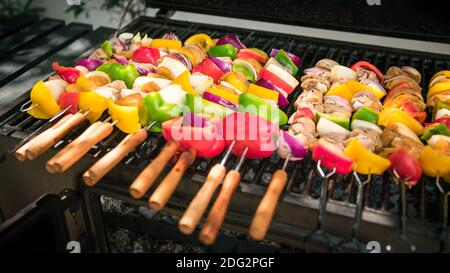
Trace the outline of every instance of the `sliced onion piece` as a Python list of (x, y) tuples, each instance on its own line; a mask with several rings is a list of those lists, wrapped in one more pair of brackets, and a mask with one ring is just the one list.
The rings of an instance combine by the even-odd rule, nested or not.
[(308, 152), (308, 150), (307, 146), (302, 143), (296, 138), (293, 135), (286, 131), (282, 130), (280, 134), (280, 136), (278, 140), (278, 151), (277, 151), (281, 158), (287, 158), (288, 154), (291, 154), (290, 160), (295, 161), (304, 159)]
[(212, 86), (214, 82), (212, 78), (208, 76), (198, 72), (197, 72), (190, 75), (189, 80), (191, 84), (195, 91), (201, 95), (203, 94), (206, 89)]
[(94, 70), (98, 67), (103, 64), (103, 62), (97, 59), (91, 58), (84, 58), (77, 61), (76, 65), (82, 66), (86, 67), (89, 71), (93, 71)]
[(366, 79), (361, 79), (360, 81), (361, 83), (372, 87), (383, 92), (385, 94), (386, 94), (386, 90), (384, 89), (382, 85), (375, 81), (365, 78)]
[(230, 58), (230, 62), (224, 61), (228, 59), (225, 59), (213, 57), (208, 57), (208, 59), (212, 61), (215, 64), (225, 73), (230, 72), (231, 70), (231, 60)]
[(221, 37), (217, 43), (216, 45), (230, 44), (232, 45), (239, 50), (247, 47), (240, 41), (240, 40), (237, 35), (226, 35), (222, 37)]
[(128, 61), (126, 57), (120, 55), (116, 55), (116, 53), (113, 57), (115, 61), (116, 60), (118, 63), (123, 64), (128, 64)]
[(58, 100), (59, 96), (66, 91), (65, 90), (65, 89), (68, 84), (67, 82), (61, 79), (54, 79), (56, 80), (51, 80), (44, 82), (45, 86), (49, 89), (52, 95), (55, 100)]
[(351, 123), (351, 128), (352, 130), (357, 129), (361, 129), (365, 131), (371, 130), (375, 131), (380, 134), (382, 134), (382, 132), (381, 128), (374, 124), (366, 121), (354, 119)]
[(286, 93), (282, 90), (273, 85), (271, 82), (261, 78), (255, 83), (258, 85), (271, 90), (279, 92), (278, 101), (278, 106), (281, 108), (283, 108), (289, 105), (289, 102), (286, 97)]
[(179, 84), (172, 84), (159, 91), (159, 93), (165, 102), (168, 103), (180, 105), (185, 105), (186, 103), (186, 93)]
[[(291, 59), (294, 64), (298, 67), (300, 66), (302, 62), (301, 63), (301, 58), (292, 53), (285, 51), (287, 56)], [(270, 57), (274, 57), (278, 54), (279, 50), (279, 49), (272, 48), (270, 52)]]
[(136, 94), (140, 94), (143, 98), (148, 94), (144, 92), (131, 89), (130, 89), (125, 88), (120, 91), (120, 97), (122, 98), (126, 97), (130, 95)]
[(350, 135), (350, 131), (335, 123), (325, 118), (321, 118), (317, 124), (317, 131), (319, 135), (319, 136), (324, 137), (330, 134), (337, 134), (341, 135), (346, 138)]
[[(167, 79), (147, 76), (142, 76), (135, 79), (132, 89), (139, 91), (145, 92), (152, 91), (158, 91), (170, 85), (171, 85), (172, 81)], [(148, 83), (156, 85), (156, 88), (153, 89), (159, 89), (157, 90), (146, 90), (146, 84), (150, 84)]]
[(249, 62), (243, 59), (236, 59), (233, 61), (233, 65), (237, 65), (245, 67), (245, 68), (253, 74), (255, 82), (257, 80), (258, 76), (258, 74), (254, 66)]
[(233, 110), (236, 110), (236, 105), (229, 101), (215, 94), (210, 93), (207, 91), (205, 91), (202, 97), (207, 100), (226, 107)]

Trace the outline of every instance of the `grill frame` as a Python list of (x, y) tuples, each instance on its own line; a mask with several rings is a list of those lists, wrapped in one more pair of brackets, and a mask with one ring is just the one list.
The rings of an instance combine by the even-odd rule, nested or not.
[[(159, 25), (158, 35), (174, 29), (180, 29), (183, 40), (192, 34), (207, 29), (211, 32), (236, 33), (251, 46), (261, 46), (257, 44), (252, 44), (252, 40), (259, 39), (258, 44), (263, 37), (272, 37), (264, 50), (281, 45), (283, 42), (274, 38), (286, 39), (291, 47), (295, 39), (303, 43), (305, 48), (320, 50), (311, 56), (306, 53), (300, 55), (304, 63), (313, 63), (321, 58), (328, 45), (333, 45), (324, 56), (329, 57), (339, 56), (338, 48), (342, 47), (353, 54), (343, 65), (348, 65), (352, 62), (370, 57), (362, 54), (369, 51), (382, 50), (389, 61), (380, 69), (384, 71), (392, 64), (401, 66), (403, 63), (396, 63), (394, 54), (409, 56), (416, 59), (420, 56), (430, 59), (441, 59), (441, 64), (427, 69), (436, 72), (441, 68), (450, 67), (450, 56), (391, 48), (343, 42), (246, 29), (146, 17), (140, 17), (122, 30), (136, 32), (148, 25)], [(80, 180), (76, 181), (86, 202), (86, 224), (92, 232), (97, 234), (97, 238), (102, 238), (102, 224), (101, 215), (93, 204), (93, 195), (105, 195), (139, 205), (146, 205), (146, 201), (158, 182), (152, 187), (142, 200), (133, 200), (128, 194), (128, 187), (133, 179), (159, 150), (163, 141), (160, 136), (150, 138), (154, 145), (149, 146), (147, 141), (142, 144), (137, 152), (128, 157), (93, 188), (86, 188)], [(289, 182), (287, 189), (281, 198), (268, 237), (272, 240), (301, 248), (303, 247), (302, 239), (307, 232), (315, 227), (319, 200), (303, 194), (292, 192), (294, 177)], [(241, 182), (239, 187), (231, 203), (225, 222), (225, 226), (246, 233), (254, 212), (266, 189), (264, 185)], [(201, 164), (198, 159), (187, 172), (165, 210), (176, 215), (181, 215), (202, 184), (209, 168), (221, 158), (208, 161), (200, 173), (193, 171)], [(364, 208), (360, 233), (360, 237), (362, 241), (375, 240), (386, 243), (386, 238), (396, 235), (397, 216), (388, 212)], [(328, 201), (325, 229), (340, 238), (349, 238), (353, 221), (354, 209), (352, 202), (343, 202), (332, 199)], [(408, 231), (420, 251), (437, 251), (440, 243), (436, 239), (438, 225), (409, 219), (408, 224)], [(76, 178), (110, 148), (125, 135), (116, 129), (111, 136), (91, 150), (88, 156), (82, 159), (72, 172)], [(6, 123), (11, 121), (21, 104), (27, 100), (29, 92), (25, 92), (10, 109), (0, 116), (0, 135), (19, 139), (23, 138), (38, 126), (31, 127), (25, 130), (18, 130), (14, 127), (5, 128)], [(87, 122), (64, 138), (63, 143), (67, 142), (87, 127)], [(280, 160), (270, 163), (268, 159), (261, 162), (263, 166), (270, 165), (274, 170), (281, 164)], [(92, 236), (93, 244), (99, 246), (99, 250), (106, 250), (101, 239), (96, 239)], [(18, 121), (18, 127), (32, 121), (29, 117)], [(285, 48), (296, 54), (303, 45), (296, 44), (295, 49)], [(248, 159), (242, 169), (244, 174), (251, 163)], [(300, 92), (298, 90), (290, 99), (292, 103)], [(421, 65), (428, 66), (431, 60), (423, 60)], [(429, 75), (423, 79), (422, 86), (429, 81)], [(227, 164), (228, 168), (235, 163), (236, 157)], [(399, 55), (398, 59), (405, 64), (408, 57), (402, 59)], [(345, 57), (343, 52), (337, 60), (340, 62)], [(372, 56), (374, 58), (382, 58), (383, 54)], [(149, 33), (150, 37), (154, 37), (157, 32)], [(159, 180), (168, 172), (167, 167)], [(263, 167), (258, 175), (260, 177), (265, 169)], [(293, 110), (291, 102), (288, 114)], [(302, 166), (296, 165), (295, 170), (299, 170)], [(318, 242), (317, 250), (323, 249)], [(423, 66), (421, 74), (427, 71)], [(248, 39), (241, 33), (247, 33)], [(357, 53), (363, 58), (356, 58)], [(291, 217), (298, 214), (300, 217)], [(60, 147), (62, 143), (55, 145)]]

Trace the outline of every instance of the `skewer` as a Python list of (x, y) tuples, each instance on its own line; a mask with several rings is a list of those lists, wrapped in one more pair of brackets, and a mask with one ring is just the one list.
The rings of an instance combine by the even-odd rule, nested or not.
[(129, 134), (113, 149), (106, 154), (85, 172), (83, 176), (83, 179), (86, 185), (93, 186), (119, 163), (127, 154), (133, 150), (140, 144), (146, 140), (148, 136), (148, 130), (156, 124), (156, 120), (143, 128), (131, 134)]
[(89, 111), (83, 113), (80, 111), (73, 115), (66, 115), (67, 119), (58, 126), (53, 126), (56, 128), (51, 128), (42, 133), (42, 138), (40, 135), (38, 140), (36, 141), (25, 150), (26, 157), (30, 160), (34, 160), (45, 152), (53, 146), (66, 135), (75, 127), (84, 122)]
[(51, 173), (59, 172), (63, 172), (72, 166), (82, 158), (91, 148), (109, 135), (110, 135), (113, 130), (113, 126), (115, 125), (116, 121), (108, 122), (112, 117), (109, 117), (103, 121), (98, 121), (94, 123), (83, 132), (83, 133), (61, 150), (47, 162), (46, 169)]
[(115, 33), (114, 36), (115, 37), (117, 38), (118, 37), (122, 27), (124, 19), (125, 19), (126, 14), (128, 11), (130, 7), (134, 0), (129, 0), (128, 4), (126, 5), (124, 10), (123, 11), (121, 16)]
[(231, 152), (236, 142), (237, 141), (233, 141), (227, 150), (222, 160), (219, 164), (214, 165), (211, 169), (205, 181), (200, 189), (194, 198), (189, 205), (179, 222), (179, 228), (182, 233), (187, 234), (192, 234), (200, 220), (207, 208), (207, 207), (211, 200), (215, 191), (222, 181), (225, 176), (226, 172), (225, 164), (231, 154)]
[(230, 170), (225, 177), (219, 194), (210, 211), (207, 218), (205, 223), (199, 235), (199, 239), (203, 244), (207, 245), (211, 245), (215, 242), (218, 233), (223, 223), (232, 196), (237, 188), (239, 184), (241, 175), (239, 171), (245, 159), (246, 155), (248, 151), (248, 147), (246, 147), (243, 152), (234, 170)]
[(256, 240), (263, 240), (265, 237), (272, 221), (273, 216), (275, 212), (278, 201), (286, 185), (288, 179), (288, 175), (285, 170), (291, 157), (291, 153), (289, 153), (284, 162), (282, 168), (278, 170), (273, 174), (267, 190), (257, 209), (254, 217), (250, 226), (249, 233), (252, 238)]
[(448, 238), (448, 198), (450, 194), (450, 191), (445, 191), (440, 184), (440, 178), (439, 174), (436, 178), (435, 183), (439, 190), (442, 195), (443, 200), (442, 220), (440, 238), (440, 251), (443, 252), (447, 252), (448, 250), (449, 243)]
[(394, 173), (393, 178), (399, 183), (400, 187), (400, 206), (401, 212), (399, 218), (399, 232), (398, 236), (393, 237), (388, 240), (388, 244), (392, 246), (392, 243), (398, 241), (404, 242), (408, 247), (411, 252), (415, 252), (416, 250), (416, 246), (408, 239), (407, 234), (407, 217), (406, 213), (407, 209), (406, 191), (405, 182), (404, 180), (400, 178), (396, 170), (394, 168), (393, 175)]
[(195, 161), (196, 155), (196, 151), (190, 147), (189, 149), (183, 152), (178, 160), (174, 166), (164, 179), (161, 182), (155, 191), (154, 191), (149, 200), (149, 206), (153, 209), (157, 211), (163, 209), (175, 190), (182, 178), (182, 177), (189, 166)]
[[(50, 125), (54, 123), (58, 119), (65, 113), (68, 111), (71, 106), (61, 111), (49, 120), (39, 128), (33, 132), (12, 148), (2, 155), (0, 162), (2, 162), (9, 156), (15, 153), (17, 158), (21, 161), (25, 160), (26, 156), (26, 149), (32, 145), (38, 138), (40, 138), (39, 134), (40, 134), (46, 130), (49, 129)], [(56, 127), (60, 125), (62, 121), (62, 119), (56, 123), (50, 128)]]
[[(21, 105), (21, 107), (20, 107), (19, 111), (23, 113), (33, 109), (39, 106), (39, 104), (32, 104), (32, 102), (33, 101), (29, 100), (28, 101)], [(26, 108), (23, 108), (29, 104), (30, 104), (30, 106)]]
[(131, 185), (129, 189), (129, 193), (133, 198), (138, 199), (142, 198), (148, 190), (152, 185), (172, 157), (175, 155), (179, 148), (179, 143), (174, 141), (168, 141), (165, 145), (161, 151), (158, 155), (138, 176)]
[(352, 233), (351, 238), (346, 240), (342, 240), (337, 246), (338, 249), (342, 249), (346, 245), (350, 245), (356, 248), (361, 253), (367, 252), (366, 244), (365, 244), (358, 239), (358, 233), (362, 217), (363, 208), (364, 192), (364, 187), (371, 182), (371, 175), (370, 173), (365, 181), (361, 181), (361, 180), (357, 172), (354, 171), (353, 174), (355, 183), (357, 186), (357, 195), (356, 200), (355, 217), (355, 221), (352, 228)]
[(317, 165), (317, 170), (320, 176), (323, 178), (321, 190), (319, 207), (319, 211), (316, 229), (310, 232), (304, 239), (305, 251), (308, 252), (309, 247), (309, 242), (315, 237), (321, 238), (327, 243), (329, 248), (331, 249), (333, 245), (332, 244), (331, 237), (328, 233), (323, 230), (323, 226), (324, 218), (326, 210), (327, 198), (327, 192), (329, 183), (329, 179), (336, 173), (336, 166), (329, 174), (325, 174), (321, 167), (321, 160), (318, 160)]

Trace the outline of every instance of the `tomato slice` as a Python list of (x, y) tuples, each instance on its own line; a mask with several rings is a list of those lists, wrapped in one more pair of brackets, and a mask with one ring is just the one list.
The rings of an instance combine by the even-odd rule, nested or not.
[(209, 76), (217, 83), (224, 74), (224, 73), (215, 63), (208, 59), (205, 59), (202, 63), (193, 67), (192, 73), (198, 72)]
[(420, 162), (403, 149), (401, 148), (387, 158), (391, 161), (391, 165), (388, 171), (393, 174), (395, 170), (401, 179), (409, 186), (413, 186), (418, 183), (421, 177), (422, 173)]

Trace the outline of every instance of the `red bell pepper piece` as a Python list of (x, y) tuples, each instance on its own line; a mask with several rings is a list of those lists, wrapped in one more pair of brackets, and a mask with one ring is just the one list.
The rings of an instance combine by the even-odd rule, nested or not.
[(255, 48), (244, 48), (239, 51), (237, 55), (238, 58), (244, 58), (244, 59), (248, 58), (252, 58), (263, 64), (267, 62), (268, 58), (267, 54), (263, 51), (259, 49)]
[(304, 117), (308, 118), (314, 121), (315, 121), (316, 117), (316, 115), (308, 108), (301, 108), (296, 111), (293, 118), (294, 120), (297, 119)]
[(249, 148), (245, 157), (254, 159), (268, 157), (272, 155), (276, 148), (275, 141), (279, 131), (279, 127), (275, 125), (271, 122), (261, 117), (245, 112), (236, 112), (229, 115), (219, 123), (218, 133), (221, 134), (226, 141), (228, 147), (234, 140), (235, 142), (232, 152), (235, 156), (240, 157), (245, 149), (245, 148)]
[(53, 62), (52, 65), (53, 70), (63, 79), (69, 83), (71, 84), (76, 82), (76, 81), (81, 74), (82, 73), (78, 70), (72, 67), (65, 67), (58, 64), (60, 63), (56, 62)]
[(352, 165), (353, 161), (349, 157), (345, 156), (343, 151), (339, 150), (330, 143), (323, 139), (319, 139), (312, 152), (312, 157), (315, 162), (321, 160), (321, 165), (326, 167), (328, 170), (332, 170), (336, 167), (336, 172), (340, 174), (348, 174), (352, 169)]
[(199, 72), (201, 73), (209, 76), (217, 83), (224, 74), (224, 72), (212, 61), (206, 58), (203, 62), (193, 67), (192, 72), (192, 73)]
[(293, 92), (295, 88), (294, 88), (281, 79), (276, 75), (273, 73), (269, 71), (264, 68), (262, 68), (260, 72), (259, 77), (266, 80), (270, 82), (277, 87), (285, 91), (288, 95)]
[(359, 61), (351, 66), (351, 69), (356, 71), (357, 68), (360, 67), (364, 69), (369, 70), (373, 72), (377, 75), (378, 80), (381, 81), (383, 77), (383, 73), (377, 68), (373, 65), (366, 61)]
[(69, 107), (70, 107), (67, 111), (68, 114), (74, 114), (78, 112), (79, 93), (77, 92), (64, 92), (59, 96), (58, 101), (59, 106), (60, 104), (61, 109), (65, 109)]
[(422, 174), (421, 166), (419, 161), (408, 153), (404, 149), (400, 148), (388, 158), (391, 162), (391, 165), (388, 170), (392, 174), (396, 171), (399, 176), (407, 185), (411, 187), (418, 183)]
[(402, 105), (403, 110), (418, 121), (418, 122), (422, 124), (425, 120), (427, 116), (426, 112), (422, 111), (421, 112), (417, 111), (413, 104), (409, 102), (407, 102)]
[(133, 52), (132, 59), (134, 62), (143, 63), (149, 63), (156, 66), (157, 62), (160, 58), (160, 52), (158, 49), (150, 47), (145, 46), (141, 46)]
[(448, 128), (450, 129), (450, 118), (440, 118), (436, 120), (435, 119), (434, 123), (444, 123), (447, 127)]
[(219, 155), (225, 149), (225, 141), (217, 132), (217, 127), (215, 122), (209, 122), (202, 127), (192, 126), (183, 123), (183, 117), (177, 117), (162, 123), (162, 133), (166, 141), (174, 140), (179, 142), (181, 151), (185, 151), (191, 148), (195, 150), (198, 157), (211, 158)]

